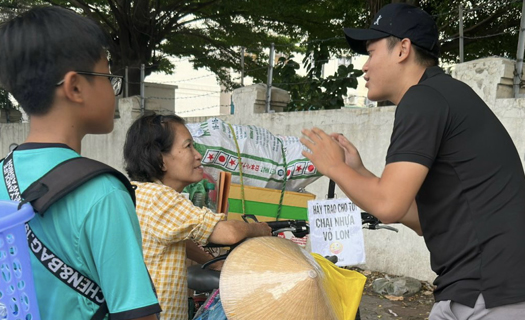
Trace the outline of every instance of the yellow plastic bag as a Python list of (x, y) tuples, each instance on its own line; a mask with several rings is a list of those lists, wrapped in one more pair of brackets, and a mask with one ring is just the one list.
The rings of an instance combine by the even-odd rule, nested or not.
[(357, 272), (340, 268), (318, 255), (309, 253), (291, 241), (276, 237), (255, 237), (246, 240), (234, 249), (227, 258), (221, 272), (220, 285), (221, 302), (226, 316), (229, 320), (354, 320), (361, 298), (366, 278)]
[(339, 319), (342, 320), (354, 320), (362, 297), (364, 286), (367, 278), (359, 272), (341, 268), (337, 266), (320, 255), (315, 253), (311, 253), (327, 277), (327, 281), (324, 282), (325, 286), (325, 290)]

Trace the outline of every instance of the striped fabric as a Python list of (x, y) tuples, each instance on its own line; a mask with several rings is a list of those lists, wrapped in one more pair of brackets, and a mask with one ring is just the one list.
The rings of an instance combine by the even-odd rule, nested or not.
[(162, 309), (162, 319), (171, 320), (187, 319), (188, 315), (187, 300), (186, 251), (185, 240), (190, 239), (201, 245), (206, 244), (216, 224), (223, 218), (224, 214), (216, 214), (206, 208), (197, 207), (175, 190), (157, 181), (152, 183), (131, 182), (136, 186), (137, 212), (141, 226), (145, 261), (154, 282)]

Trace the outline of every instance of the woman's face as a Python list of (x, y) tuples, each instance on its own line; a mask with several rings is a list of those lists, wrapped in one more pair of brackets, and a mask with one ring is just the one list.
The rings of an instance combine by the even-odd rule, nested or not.
[(171, 187), (177, 191), (182, 192), (183, 188), (192, 183), (197, 182), (203, 179), (203, 169), (201, 165), (202, 156), (197, 151), (194, 147), (194, 143), (191, 135), (185, 125), (174, 123), (168, 123), (175, 134), (174, 142), (170, 151), (162, 155), (163, 159), (163, 170), (165, 173), (161, 181), (166, 185)]

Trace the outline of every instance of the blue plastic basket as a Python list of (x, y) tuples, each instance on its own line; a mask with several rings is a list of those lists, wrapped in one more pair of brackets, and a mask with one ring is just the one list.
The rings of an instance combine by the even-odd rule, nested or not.
[(26, 236), (25, 223), (31, 219), (34, 215), (32, 207), (28, 204), (23, 205), (19, 211), (18, 208), (19, 202), (0, 200), (0, 320), (40, 320), (33, 279), (30, 261), (30, 254)]

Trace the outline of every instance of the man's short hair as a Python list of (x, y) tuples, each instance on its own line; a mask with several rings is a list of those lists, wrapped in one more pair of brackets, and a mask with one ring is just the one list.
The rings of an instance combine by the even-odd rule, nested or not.
[[(426, 68), (439, 65), (439, 59), (435, 56), (427, 51), (421, 48), (414, 44), (412, 44), (412, 49), (414, 50), (416, 62)], [(392, 50), (402, 39), (394, 36), (386, 37), (387, 41), (387, 46), (389, 50)]]
[(170, 124), (178, 124), (185, 125), (185, 120), (177, 115), (159, 115), (153, 114), (140, 117), (131, 125), (127, 132), (124, 147), (124, 153), (125, 169), (130, 179), (135, 181), (144, 182), (152, 182), (155, 180), (161, 180), (165, 173), (163, 169), (163, 159), (162, 155), (170, 152), (175, 140), (175, 132)]
[(106, 35), (96, 23), (67, 9), (52, 6), (50, 7), (36, 7), (5, 23), (0, 26), (0, 86), (9, 91), (20, 104), (26, 113), (30, 115), (43, 115), (47, 113), (52, 105), (55, 93), (56, 85), (68, 71), (92, 71), (95, 65), (103, 56), (108, 44), (108, 39)]

